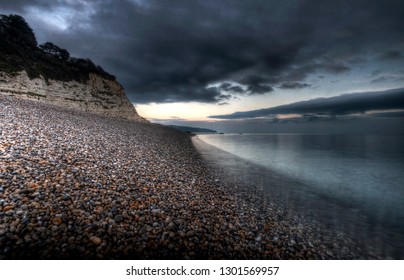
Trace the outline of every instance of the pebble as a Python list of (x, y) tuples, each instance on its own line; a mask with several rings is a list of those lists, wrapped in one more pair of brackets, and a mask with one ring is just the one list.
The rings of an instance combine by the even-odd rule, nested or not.
[(101, 238), (100, 238), (96, 236), (91, 236), (89, 239), (93, 244), (98, 246), (98, 244), (99, 246), (102, 242)]
[(119, 214), (120, 215), (116, 215), (114, 218), (115, 221), (118, 222), (122, 222), (124, 220), (123, 216)]
[(9, 205), (4, 207), (3, 206), (3, 211), (6, 212), (13, 209), (13, 206)]
[(55, 218), (52, 220), (54, 224), (58, 225), (62, 224), (62, 219), (58, 217), (56, 218)]

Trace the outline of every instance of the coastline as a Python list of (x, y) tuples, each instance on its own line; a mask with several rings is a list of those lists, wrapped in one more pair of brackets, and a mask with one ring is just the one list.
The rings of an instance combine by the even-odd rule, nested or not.
[[(335, 249), (344, 247), (351, 248), (355, 258), (364, 259), (400, 259), (400, 255), (396, 254), (387, 244), (378, 242), (377, 236), (372, 236), (355, 228), (358, 224), (363, 225), (364, 221), (360, 221), (355, 224), (355, 218), (348, 217), (351, 205), (344, 201), (340, 201), (331, 203), (328, 197), (314, 193), (310, 189), (311, 187), (298, 179), (286, 175), (248, 160), (244, 158), (216, 147), (198, 137), (193, 137), (193, 143), (202, 156), (221, 181), (226, 183), (227, 189), (244, 200), (248, 201), (257, 208), (264, 217), (272, 217), (274, 213), (278, 213), (278, 221), (287, 220), (285, 224), (290, 227), (301, 224), (302, 230), (306, 231), (306, 235), (314, 235), (325, 243), (333, 243)], [(333, 255), (335, 251), (328, 251), (329, 259)], [(341, 224), (341, 219), (345, 219), (346, 224)], [(389, 232), (384, 233), (387, 237)]]
[(0, 259), (354, 259), (375, 258), (363, 255), (350, 242), (319, 235), (315, 228), (306, 227), (289, 219), (280, 210), (271, 209), (265, 214), (258, 203), (259, 197), (245, 199), (231, 191), (231, 180), (225, 181), (209, 168), (193, 145), (189, 134), (159, 125), (121, 120), (0, 95)]

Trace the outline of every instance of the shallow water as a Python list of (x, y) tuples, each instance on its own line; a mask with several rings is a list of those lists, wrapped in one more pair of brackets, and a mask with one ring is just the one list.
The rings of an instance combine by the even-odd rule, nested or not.
[(289, 212), (315, 220), (335, 232), (341, 231), (356, 240), (359, 245), (367, 250), (384, 258), (404, 259), (404, 135), (324, 135), (286, 134), (216, 134), (214, 135), (198, 135), (194, 140), (195, 145), (209, 163), (225, 169), (230, 176), (236, 176), (250, 185), (255, 185), (267, 197), (281, 205)]

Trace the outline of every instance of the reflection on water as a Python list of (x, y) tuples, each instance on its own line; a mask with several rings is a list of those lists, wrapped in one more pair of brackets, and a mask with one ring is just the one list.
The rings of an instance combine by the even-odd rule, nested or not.
[(356, 135), (314, 135), (292, 134), (228, 134), (226, 135), (200, 135), (193, 141), (209, 163), (225, 168), (227, 173), (232, 176), (237, 176), (263, 190), (269, 198), (284, 206), (287, 210), (303, 216), (314, 218), (333, 230), (344, 232), (375, 253), (385, 257), (404, 258), (404, 136)]

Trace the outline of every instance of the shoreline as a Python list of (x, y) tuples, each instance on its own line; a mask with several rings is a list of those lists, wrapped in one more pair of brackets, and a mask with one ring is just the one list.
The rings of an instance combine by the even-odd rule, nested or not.
[(282, 211), (274, 209), (264, 214), (258, 202), (260, 197), (244, 198), (230, 190), (229, 183), (219, 179), (206, 164), (192, 143), (190, 135), (161, 125), (121, 120), (0, 95), (0, 200), (0, 259), (363, 259), (376, 257), (364, 256), (348, 241), (333, 240), (326, 236), (317, 236), (316, 228), (307, 228), (284, 217)]
[[(307, 201), (302, 198), (303, 192), (307, 192), (308, 186), (303, 183), (296, 178), (292, 178), (228, 152), (210, 144), (199, 138), (193, 138), (193, 142), (197, 149), (202, 155), (206, 159), (206, 163), (215, 171), (216, 177), (221, 178), (221, 181), (226, 183), (227, 189), (258, 208), (263, 216), (271, 216), (273, 211), (288, 220), (289, 224), (301, 226), (305, 231), (313, 233), (323, 239), (327, 243), (333, 242), (336, 248), (348, 245), (357, 254), (357, 258), (364, 259), (399, 259), (401, 256), (396, 256), (381, 245), (377, 243), (372, 244), (364, 235), (357, 235), (347, 224), (345, 228), (336, 222), (339, 219), (335, 215), (350, 205), (342, 201), (338, 204), (333, 204), (329, 212), (321, 212), (321, 208), (317, 205), (311, 205), (310, 199), (313, 199), (313, 194), (304, 194), (310, 196)], [(297, 189), (301, 192), (300, 195), (283, 189), (284, 187)], [(335, 252), (329, 251), (331, 257)], [(314, 199), (320, 199), (323, 197), (319, 196)]]

